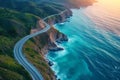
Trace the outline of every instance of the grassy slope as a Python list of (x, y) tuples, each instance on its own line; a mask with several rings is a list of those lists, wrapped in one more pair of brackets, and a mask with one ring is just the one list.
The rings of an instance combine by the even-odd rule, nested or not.
[[(28, 2), (30, 1), (24, 3), (22, 2), (16, 2), (16, 0), (0, 0), (0, 80), (31, 80), (31, 78), (27, 72), (26, 72), (22, 66), (21, 66), (14, 60), (13, 55), (13, 49), (16, 42), (24, 36), (30, 33), (30, 30), (31, 28), (36, 26), (36, 23), (38, 19), (40, 19), (41, 16), (42, 18), (49, 15), (58, 13), (65, 8), (61, 7), (61, 9), (59, 5), (59, 8), (57, 5), (53, 4), (45, 3), (47, 4), (36, 4), (32, 2)], [(42, 73), (46, 80), (50, 80), (52, 75), (52, 72), (41, 55), (40, 55), (32, 49), (32, 46), (28, 47), (29, 49), (26, 51), (28, 59), (32, 60), (33, 64), (39, 66), (37, 67), (45, 73)], [(28, 45), (35, 45), (31, 42), (28, 42)], [(52, 12), (49, 10), (53, 10)], [(32, 53), (29, 52), (33, 51), (32, 52)]]
[(25, 36), (25, 35), (30, 33), (31, 26), (35, 26), (36, 25), (36, 21), (40, 18), (38, 17), (37, 17), (31, 14), (26, 14), (22, 13), (7, 9), (0, 8), (0, 40), (1, 38), (0, 42), (1, 46), (0, 44), (0, 52), (1, 52), (10, 56), (13, 56), (13, 52), (10, 50), (14, 48), (13, 47), (16, 41), (20, 39), (21, 37)]
[(48, 64), (48, 62), (47, 64), (44, 58), (44, 54), (45, 56), (44, 52), (42, 55), (42, 52), (39, 50), (43, 49), (46, 45), (48, 45), (49, 38), (49, 34), (53, 33), (51, 34), (55, 35), (56, 34), (61, 34), (61, 33), (52, 27), (51, 28), (51, 29), (46, 32), (39, 35), (35, 37), (34, 36), (34, 40), (33, 38), (26, 42), (26, 44), (24, 46), (24, 50), (23, 51), (25, 54), (27, 58), (27, 60), (28, 58), (30, 62), (34, 64), (34, 66), (38, 67), (37, 68), (41, 73), (45, 79), (46, 80), (54, 80), (53, 78), (54, 76), (55, 78), (54, 73), (50, 68)]
[(31, 78), (28, 73), (24, 70), (24, 68), (17, 63), (13, 58), (13, 48), (16, 42), (17, 41), (23, 36), (24, 36), (29, 33), (29, 32), (31, 28), (32, 25), (33, 27), (36, 23), (36, 21), (40, 18), (38, 17), (37, 17), (31, 14), (26, 14), (22, 13), (7, 9), (0, 8), (0, 78), (3, 80), (31, 80)]
[(38, 43), (37, 45), (34, 39), (30, 39), (29, 42), (28, 40), (24, 46), (23, 51), (24, 52), (26, 57), (33, 65), (37, 67), (37, 68), (41, 73), (43, 76), (45, 80), (53, 80), (54, 76), (54, 74), (52, 70), (51, 70), (49, 66), (46, 62), (44, 58), (44, 56), (40, 51), (47, 43), (48, 42), (48, 38), (49, 38), (47, 33), (44, 33), (38, 36), (41, 38), (40, 40), (38, 39), (40, 42), (39, 46)]
[(10, 57), (6, 55), (0, 55), (0, 76), (1, 80), (31, 80), (31, 78), (28, 74), (23, 68), (23, 67), (18, 64), (15, 60)]
[(45, 80), (53, 80), (53, 76), (54, 74), (51, 70), (48, 64), (46, 63), (45, 59), (44, 59), (42, 54), (37, 52), (35, 49), (36, 48), (38, 48), (36, 44), (30, 40), (28, 41), (27, 42), (24, 47), (24, 52), (26, 56), (29, 60), (32, 64), (33, 62), (34, 67), (35, 65), (39, 71), (40, 71), (43, 76)]
[(26, 1), (22, 2), (24, 1), (9, 0), (0, 0), (0, 3), (2, 3), (0, 6), (1, 7), (12, 9), (18, 11), (25, 13), (30, 13), (38, 16), (42, 18), (46, 17), (47, 16), (52, 14), (59, 13), (59, 12), (64, 10), (65, 8), (62, 6), (51, 3), (44, 2), (44, 3), (37, 4), (31, 1)]

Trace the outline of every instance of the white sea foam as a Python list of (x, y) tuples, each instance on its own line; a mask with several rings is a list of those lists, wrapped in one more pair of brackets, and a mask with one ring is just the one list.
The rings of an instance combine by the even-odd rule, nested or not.
[[(119, 33), (120, 28), (119, 26), (120, 22), (119, 20), (120, 16), (117, 17), (110, 13), (106, 12), (105, 8), (103, 9), (101, 8), (104, 8), (97, 4), (95, 5), (94, 5), (85, 9), (75, 10), (77, 9), (71, 10), (73, 11), (73, 15), (71, 18), (70, 22), (66, 22), (63, 26), (56, 25), (58, 30), (64, 33), (68, 36), (69, 40), (69, 41), (58, 45), (59, 47), (63, 47), (65, 49), (62, 51), (54, 52), (55, 56), (50, 56), (50, 59), (52, 59), (54, 63), (54, 64), (52, 67), (52, 68), (61, 80), (80, 80), (80, 77), (83, 76), (85, 80), (89, 80), (90, 76), (92, 76), (92, 80), (109, 80), (111, 77), (111, 80), (115, 80), (120, 79), (117, 75), (119, 75), (120, 74), (119, 69), (120, 71), (119, 65), (120, 67), (120, 40), (119, 42), (120, 36), (115, 32)], [(80, 60), (84, 60), (83, 62)], [(92, 75), (89, 74), (91, 73)]]

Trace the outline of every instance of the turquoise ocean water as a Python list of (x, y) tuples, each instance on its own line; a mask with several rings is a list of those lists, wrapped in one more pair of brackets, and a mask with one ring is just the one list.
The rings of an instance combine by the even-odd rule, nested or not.
[[(63, 51), (55, 52), (49, 52), (47, 56), (48, 59), (54, 63), (55, 64), (51, 67), (57, 76), (62, 80), (120, 80), (120, 14), (119, 16), (120, 11), (120, 7), (118, 6), (116, 6), (112, 7), (112, 11), (110, 8), (109, 10), (110, 3), (102, 4), (106, 2), (100, 2), (98, 0), (98, 2), (91, 6), (78, 9), (72, 9), (73, 15), (69, 20), (70, 21), (65, 22), (63, 26), (56, 24), (55, 27), (56, 29), (63, 33), (67, 35), (69, 39), (69, 41), (57, 45), (63, 47), (64, 49)], [(116, 0), (112, 0), (114, 1)], [(114, 9), (114, 13), (113, 11)]]

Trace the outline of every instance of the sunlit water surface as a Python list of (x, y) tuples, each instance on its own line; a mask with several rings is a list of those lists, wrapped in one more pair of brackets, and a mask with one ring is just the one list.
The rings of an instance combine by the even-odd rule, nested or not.
[(55, 52), (49, 52), (49, 55), (48, 53), (47, 57), (50, 61), (54, 62), (54, 65), (51, 67), (57, 76), (62, 80), (120, 80), (120, 1), (118, 0), (99, 0), (98, 2), (93, 5), (86, 8), (75, 9), (71, 10), (73, 11), (73, 16), (71, 17), (69, 22), (64, 22), (66, 23), (62, 26), (56, 24), (55, 27), (57, 29), (61, 32), (67, 35), (69, 39), (69, 41), (62, 44), (58, 44), (58, 46), (60, 46), (64, 48), (64, 50), (63, 51)]

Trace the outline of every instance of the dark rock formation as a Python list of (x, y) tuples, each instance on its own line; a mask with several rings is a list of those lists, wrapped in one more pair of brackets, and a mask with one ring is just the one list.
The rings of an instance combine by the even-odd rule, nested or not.
[(49, 51), (57, 51), (64, 50), (64, 49), (60, 47), (56, 47), (54, 48), (49, 48)]
[(57, 42), (60, 43), (68, 41), (68, 39), (66, 35), (58, 31), (52, 27), (51, 28), (51, 29), (44, 33), (38, 36), (34, 37), (34, 41), (36, 44), (36, 45), (41, 49), (37, 51), (43, 53), (43, 55), (49, 51), (47, 50), (52, 51), (59, 51), (64, 49), (62, 48), (57, 46), (56, 42), (57, 44)]
[[(57, 43), (61, 43), (67, 41), (68, 41), (68, 39), (66, 35), (58, 31), (52, 27), (49, 31), (48, 29), (48, 32), (42, 34), (34, 38), (35, 41), (37, 45), (41, 48), (41, 52), (44, 54), (47, 53), (48, 49), (50, 51), (56, 51), (63, 50), (63, 48), (57, 46), (56, 43), (57, 41)], [(53, 24), (57, 23), (61, 23), (67, 20), (67, 18), (69, 18), (72, 14), (72, 12), (68, 9), (65, 10), (58, 15), (53, 16), (48, 18), (45, 20), (48, 24), (52, 26)], [(38, 26), (36, 31), (41, 30), (39, 29), (45, 27), (44, 26), (42, 22), (41, 24), (39, 21), (38, 25), (41, 25), (39, 26)], [(41, 26), (42, 25), (42, 27)]]
[(65, 22), (67, 19), (68, 18), (71, 16), (72, 16), (72, 11), (68, 9), (67, 9), (63, 11), (58, 15), (52, 16), (48, 18), (45, 20), (48, 24), (53, 25), (53, 24)]
[[(48, 51), (59, 51), (64, 49), (62, 48), (57, 46), (56, 43), (61, 43), (67, 41), (68, 41), (68, 39), (66, 35), (60, 32), (55, 29), (53, 28), (55, 27), (51, 27), (48, 31), (37, 36), (32, 39), (32, 40), (36, 45), (37, 46), (36, 51), (42, 55), (44, 56)], [(52, 26), (53, 24), (57, 23), (61, 23), (65, 21), (66, 19), (72, 15), (72, 12), (70, 10), (66, 10), (64, 11), (58, 15), (51, 17), (47, 19), (46, 20), (47, 23)], [(33, 32), (35, 32), (40, 30), (44, 28), (45, 27), (42, 21), (40, 22), (38, 22), (39, 27), (38, 25), (36, 29), (35, 28)], [(45, 61), (48, 62), (49, 66), (52, 66), (53, 64), (53, 63), (49, 61)], [(55, 76), (52, 77), (54, 78), (50, 80), (56, 80)]]
[(65, 41), (69, 41), (68, 40), (67, 36), (63, 34), (59, 34), (58, 36), (57, 34), (56, 42), (61, 43)]
[(55, 64), (51, 61), (48, 61), (48, 65), (51, 66)]
[(56, 51), (65, 50), (63, 48), (59, 47), (54, 43), (56, 42), (51, 42), (51, 40), (49, 40), (48, 46), (48, 50), (51, 51)]

